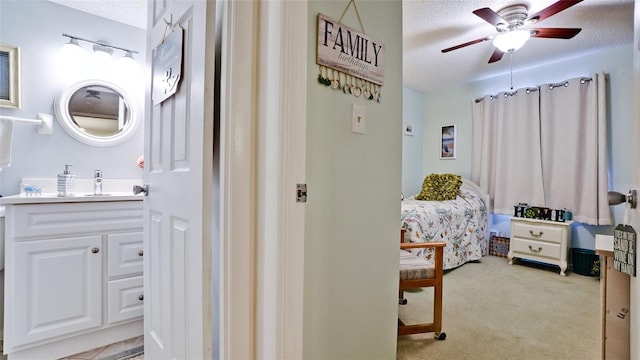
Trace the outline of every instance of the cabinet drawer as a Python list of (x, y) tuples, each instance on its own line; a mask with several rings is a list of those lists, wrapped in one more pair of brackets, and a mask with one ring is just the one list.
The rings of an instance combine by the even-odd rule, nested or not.
[(557, 243), (561, 244), (564, 237), (565, 228), (550, 226), (542, 224), (531, 224), (516, 222), (512, 223), (512, 236), (527, 239)]
[(111, 277), (141, 274), (143, 270), (143, 236), (142, 232), (133, 232), (129, 233), (109, 234), (107, 237), (108, 259), (108, 276)]
[(544, 257), (554, 259), (560, 259), (561, 255), (562, 246), (559, 244), (535, 241), (526, 239), (512, 238), (510, 245), (515, 257), (519, 257), (516, 253), (525, 254), (538, 257)]
[(137, 229), (142, 229), (143, 223), (143, 214), (141, 201), (119, 201), (115, 202), (85, 203), (30, 204), (26, 205), (15, 205), (10, 207), (12, 223), (6, 223), (5, 227), (11, 227), (12, 237), (16, 240), (27, 237), (44, 237), (67, 236), (71, 234), (80, 234), (106, 232), (114, 230)]
[(142, 276), (109, 281), (107, 290), (108, 300), (107, 320), (109, 324), (136, 318), (142, 318), (144, 309), (143, 304), (143, 280)]

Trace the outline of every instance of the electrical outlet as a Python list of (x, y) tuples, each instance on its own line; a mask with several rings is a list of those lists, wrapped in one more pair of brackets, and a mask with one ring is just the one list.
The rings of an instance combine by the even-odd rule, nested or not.
[(361, 105), (353, 104), (352, 109), (352, 133), (365, 134), (365, 124), (366, 116), (365, 107)]

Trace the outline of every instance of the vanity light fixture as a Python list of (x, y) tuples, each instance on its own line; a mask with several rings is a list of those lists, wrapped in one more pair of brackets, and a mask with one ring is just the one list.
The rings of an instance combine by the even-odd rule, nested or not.
[(70, 39), (69, 42), (64, 45), (65, 48), (72, 47), (81, 48), (79, 41), (81, 41), (93, 44), (93, 51), (96, 53), (103, 53), (109, 56), (113, 54), (114, 50), (118, 50), (124, 52), (123, 58), (130, 59), (135, 61), (132, 54), (138, 54), (138, 52), (133, 50), (123, 48), (115, 46), (102, 42), (94, 41), (70, 35), (63, 33), (62, 36)]
[(132, 52), (128, 51), (126, 51), (124, 56), (118, 60), (126, 66), (124, 67), (137, 67), (137, 62), (136, 62)]
[(109, 56), (113, 54), (113, 48), (112, 48), (107, 45), (103, 43), (99, 43), (101, 44), (94, 44), (93, 47), (93, 51), (96, 52), (102, 52), (109, 55)]
[(78, 39), (74, 38), (70, 38), (68, 44), (67, 42), (64, 46), (63, 44), (62, 52), (69, 54), (68, 58), (76, 58), (80, 57), (84, 55), (84, 52), (78, 41)]

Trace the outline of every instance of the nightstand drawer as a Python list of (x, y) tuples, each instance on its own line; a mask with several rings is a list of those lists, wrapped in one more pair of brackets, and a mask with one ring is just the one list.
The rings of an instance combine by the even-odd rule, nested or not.
[[(515, 238), (511, 238), (511, 250), (515, 253), (525, 254), (538, 257), (544, 257), (554, 259), (560, 259), (561, 255), (562, 246), (559, 244), (548, 243), (523, 239)], [(515, 255), (516, 257), (519, 255)]]
[(542, 224), (531, 224), (516, 222), (512, 223), (512, 236), (530, 240), (551, 242), (561, 244), (564, 237), (565, 228), (546, 226)]

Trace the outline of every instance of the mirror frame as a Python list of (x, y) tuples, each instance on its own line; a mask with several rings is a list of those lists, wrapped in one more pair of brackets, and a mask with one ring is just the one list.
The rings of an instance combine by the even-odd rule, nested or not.
[[(97, 79), (90, 79), (73, 83), (60, 91), (55, 100), (54, 104), (54, 108), (58, 122), (67, 133), (75, 139), (85, 144), (101, 147), (106, 147), (118, 145), (126, 141), (134, 135), (139, 123), (139, 119), (137, 110), (130, 95), (120, 87), (110, 82)], [(129, 110), (129, 119), (122, 130), (116, 134), (109, 136), (99, 136), (87, 133), (77, 126), (72, 119), (69, 109), (69, 101), (75, 92), (84, 87), (90, 85), (101, 86), (110, 88), (119, 93), (122, 97)]]

